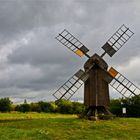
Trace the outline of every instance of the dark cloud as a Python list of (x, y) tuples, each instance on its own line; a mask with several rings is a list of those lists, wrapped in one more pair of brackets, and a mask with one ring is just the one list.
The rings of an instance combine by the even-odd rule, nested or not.
[[(62, 0), (38, 0), (7, 0), (3, 1), (0, 1), (0, 57), (1, 63), (0, 68), (0, 91), (1, 97), (6, 96), (13, 97), (18, 100), (21, 98), (27, 98), (31, 100), (39, 100), (43, 98), (48, 100), (52, 99), (51, 93), (60, 85), (62, 84), (80, 68), (83, 67), (84, 62), (88, 59), (83, 59), (79, 58), (65, 47), (54, 39), (57, 34), (65, 28), (67, 29), (84, 44), (90, 49), (90, 53), (91, 55), (96, 52), (101, 55), (102, 51), (101, 47), (108, 39), (123, 23), (132, 29), (135, 33), (134, 37), (118, 52), (116, 54), (113, 58), (106, 56), (105, 59), (108, 63), (121, 71), (133, 80), (139, 84), (139, 79), (135, 71), (139, 69), (140, 48), (139, 46), (140, 42), (139, 40), (140, 32), (139, 28), (140, 20), (139, 21), (140, 12), (139, 1), (137, 0), (132, 1), (128, 0), (119, 1), (115, 0), (72, 0), (68, 1)], [(80, 94), (76, 94), (75, 99), (79, 99), (83, 98), (81, 89)]]

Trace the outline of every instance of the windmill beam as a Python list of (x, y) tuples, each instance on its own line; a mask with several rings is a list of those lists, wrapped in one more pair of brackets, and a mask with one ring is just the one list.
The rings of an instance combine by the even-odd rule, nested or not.
[[(75, 44), (70, 41), (65, 37), (63, 35), (59, 34), (59, 36), (61, 36), (63, 38), (72, 45), (79, 50), (79, 49)], [(85, 56), (87, 56), (89, 58), (91, 57), (86, 53), (83, 52)], [(83, 46), (84, 46), (84, 45), (83, 44)]]

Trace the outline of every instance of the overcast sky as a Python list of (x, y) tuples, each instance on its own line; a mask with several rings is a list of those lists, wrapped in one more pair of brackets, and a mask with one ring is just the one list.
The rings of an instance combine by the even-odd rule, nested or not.
[[(0, 0), (0, 97), (10, 97), (15, 102), (23, 101), (25, 98), (27, 101), (46, 100), (54, 100), (52, 93), (80, 68), (82, 68), (84, 63), (87, 59), (79, 57), (55, 40), (55, 36), (65, 28), (81, 41), (86, 46), (90, 49), (90, 54), (96, 53), (101, 54), (102, 50), (102, 46), (115, 31), (123, 24), (127, 25), (135, 34), (111, 59), (108, 55), (104, 58), (110, 66), (112, 66), (118, 70), (130, 80), (134, 82), (136, 85), (140, 86), (140, 73), (139, 75), (140, 67), (140, 0)], [(84, 96), (81, 89), (74, 97), (80, 99)], [(111, 88), (109, 92), (113, 92)], [(116, 95), (120, 93), (115, 92)], [(115, 96), (111, 94), (112, 97)]]

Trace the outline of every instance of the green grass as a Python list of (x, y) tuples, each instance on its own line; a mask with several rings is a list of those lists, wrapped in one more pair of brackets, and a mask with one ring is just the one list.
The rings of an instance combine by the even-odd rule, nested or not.
[(76, 115), (66, 115), (56, 114), (34, 113), (0, 113), (0, 140), (140, 140), (140, 119), (132, 118), (117, 118), (113, 120), (101, 121), (95, 121), (97, 122), (91, 121), (78, 119)]

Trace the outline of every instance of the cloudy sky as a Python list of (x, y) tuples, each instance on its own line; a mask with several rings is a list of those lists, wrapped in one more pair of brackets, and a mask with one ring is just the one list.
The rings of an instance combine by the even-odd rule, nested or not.
[[(111, 35), (123, 24), (129, 27), (135, 34), (123, 47), (123, 48), (112, 57), (106, 56), (105, 59), (109, 64), (118, 70), (130, 80), (134, 82), (136, 85), (140, 86), (140, 73), (139, 75), (140, 67), (140, 0), (61, 0), (0, 0), (0, 97), (10, 97), (15, 102), (23, 101), (25, 98), (27, 101), (46, 100), (54, 100), (52, 93), (71, 76), (79, 69), (82, 68), (84, 63), (88, 59), (84, 58), (80, 58), (59, 43), (54, 37), (65, 28), (81, 41), (86, 46), (90, 49), (90, 54), (96, 53), (101, 54), (102, 50), (101, 48)], [(83, 99), (83, 94), (81, 89), (75, 96), (75, 98)], [(109, 91), (112, 91), (111, 87)], [(113, 94), (118, 94), (117, 92)], [(111, 94), (112, 97), (115, 96)]]

